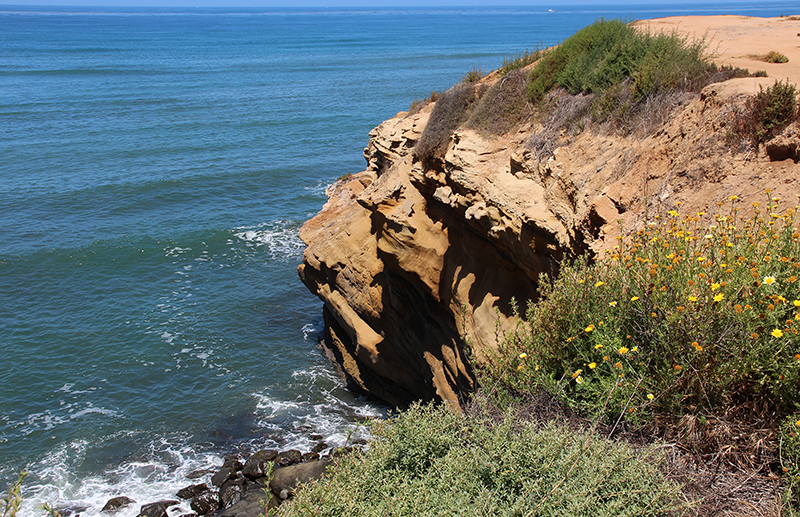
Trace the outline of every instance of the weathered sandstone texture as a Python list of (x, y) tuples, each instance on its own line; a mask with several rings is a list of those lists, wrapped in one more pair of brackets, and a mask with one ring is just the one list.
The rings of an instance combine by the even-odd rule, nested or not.
[(772, 85), (774, 78), (746, 78), (709, 86), (699, 95), (684, 96), (650, 135), (622, 137), (596, 130), (557, 137), (555, 152), (539, 158), (528, 142), (543, 128), (535, 121), (498, 138), (459, 128), (452, 136), (444, 158), (427, 168), (411, 154), (431, 114), (432, 104), (412, 115), (401, 113), (372, 130), (365, 154), (368, 169), (330, 186), (325, 207), (301, 229), (301, 237), (308, 245), (298, 274), (309, 289), (324, 301), (327, 354), (339, 365), (350, 385), (399, 406), (417, 399), (441, 399), (458, 405), (460, 393), (475, 387), (469, 356), (479, 363), (490, 360), (505, 332), (514, 325), (513, 300), (522, 305), (536, 296), (538, 275), (555, 273), (561, 260), (587, 252), (596, 254), (616, 244), (617, 237), (639, 227), (657, 213), (674, 208), (678, 201), (683, 213), (718, 209), (717, 202), (729, 205), (728, 196), (739, 195), (745, 208), (753, 201), (766, 202), (765, 191), (793, 204), (800, 193), (800, 129), (796, 122), (757, 150), (732, 146), (729, 137), (732, 111), (744, 101), (742, 91), (757, 91), (757, 84)]

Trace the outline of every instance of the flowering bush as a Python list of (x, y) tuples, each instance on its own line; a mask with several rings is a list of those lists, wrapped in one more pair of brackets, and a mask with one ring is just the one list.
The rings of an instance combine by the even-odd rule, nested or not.
[[(681, 214), (679, 206), (662, 216), (655, 216), (631, 238), (624, 240), (590, 266), (584, 258), (562, 267), (557, 279), (541, 278), (541, 300), (528, 306), (526, 320), (501, 346), (501, 353), (489, 364), (488, 373), (501, 384), (520, 391), (544, 387), (569, 405), (612, 423), (622, 420), (643, 424), (652, 415), (715, 415), (739, 422), (761, 422), (775, 430), (800, 409), (800, 281), (800, 234), (797, 229), (797, 207), (782, 209), (768, 191), (766, 204), (753, 203), (751, 218), (741, 218), (738, 197), (717, 205), (718, 213)], [(793, 420), (783, 428), (793, 429)]]

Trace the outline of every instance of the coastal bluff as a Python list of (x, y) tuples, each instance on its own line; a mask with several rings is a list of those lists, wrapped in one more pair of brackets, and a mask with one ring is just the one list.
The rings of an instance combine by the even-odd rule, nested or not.
[[(767, 19), (719, 16), (676, 18), (636, 22), (649, 30), (676, 29), (709, 37), (717, 62), (767, 71), (769, 77), (746, 77), (710, 84), (699, 92), (670, 97), (669, 106), (652, 106), (644, 130), (622, 132), (591, 125), (579, 131), (551, 131), (547, 116), (532, 115), (505, 133), (493, 136), (465, 124), (452, 131), (438, 154), (427, 160), (415, 151), (438, 103), (433, 100), (417, 111), (402, 112), (373, 129), (365, 152), (366, 170), (339, 180), (327, 189), (328, 202), (299, 232), (307, 246), (298, 273), (305, 285), (324, 302), (325, 352), (340, 368), (350, 387), (401, 406), (418, 399), (439, 399), (458, 406), (461, 394), (476, 387), (471, 364), (489, 362), (506, 332), (516, 325), (515, 307), (536, 298), (540, 274), (556, 274), (561, 261), (585, 254), (598, 256), (657, 215), (679, 206), (683, 214), (709, 210), (737, 195), (747, 208), (771, 195), (785, 200), (800, 195), (800, 125), (794, 121), (755, 146), (731, 137), (736, 114), (754, 94), (782, 79), (798, 85), (800, 19)], [(791, 66), (758, 62), (750, 56), (760, 44), (787, 55)], [(496, 72), (481, 79), (475, 87), (477, 97), (509, 78)], [(782, 35), (763, 41), (753, 32)]]

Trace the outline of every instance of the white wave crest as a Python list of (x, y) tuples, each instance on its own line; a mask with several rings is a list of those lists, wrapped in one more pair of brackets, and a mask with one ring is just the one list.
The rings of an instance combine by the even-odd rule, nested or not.
[(288, 221), (280, 221), (273, 223), (263, 223), (255, 227), (238, 227), (233, 235), (251, 247), (265, 248), (270, 257), (274, 259), (299, 259), (302, 255), (305, 245), (299, 237), (299, 224)]

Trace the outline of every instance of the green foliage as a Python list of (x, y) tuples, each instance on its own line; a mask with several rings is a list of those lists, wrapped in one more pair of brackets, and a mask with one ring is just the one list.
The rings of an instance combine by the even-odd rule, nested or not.
[(770, 63), (785, 63), (789, 61), (787, 56), (779, 52), (773, 50), (762, 56), (758, 56), (760, 60)]
[(671, 510), (678, 510), (678, 486), (664, 479), (659, 467), (660, 453), (656, 448), (638, 451), (619, 443), (596, 439), (590, 434), (574, 432), (555, 424), (540, 428), (529, 422), (520, 422), (509, 412), (500, 423), (483, 417), (465, 417), (441, 407), (415, 405), (394, 419), (374, 424), (372, 431), (375, 438), (368, 452), (352, 454), (344, 458), (327, 478), (308, 486), (280, 510), (282, 515), (353, 516), (519, 516), (527, 515), (614, 516), (676, 515)]
[(484, 71), (473, 67), (467, 73), (462, 76), (462, 82), (467, 83), (474, 83), (479, 81), (486, 75)]
[(3, 504), (2, 511), (2, 517), (15, 517), (20, 508), (23, 498), (21, 492), (21, 485), (28, 473), (23, 471), (19, 475), (18, 479), (8, 487), (8, 492), (6, 496), (1, 499)]
[(517, 390), (546, 389), (568, 405), (613, 424), (621, 418), (636, 424), (653, 414), (673, 417), (688, 414), (725, 416), (729, 421), (777, 426), (781, 419), (800, 410), (800, 346), (797, 335), (800, 322), (800, 234), (796, 229), (797, 206), (780, 212), (777, 199), (769, 197), (764, 211), (758, 205), (751, 219), (738, 218), (737, 197), (732, 195), (730, 210), (712, 217), (704, 213), (682, 216), (675, 210), (651, 220), (647, 227), (590, 266), (585, 259), (563, 266), (556, 280), (541, 279), (541, 301), (528, 307), (527, 324), (507, 340), (490, 368), (492, 377)]
[(537, 61), (544, 55), (545, 51), (537, 46), (533, 51), (526, 51), (518, 54), (511, 58), (504, 58), (503, 63), (499, 71), (501, 75), (506, 75), (511, 72), (525, 67)]
[(759, 93), (750, 99), (744, 108), (735, 113), (733, 123), (733, 134), (737, 136), (751, 141), (752, 145), (756, 147), (780, 129), (798, 118), (798, 93), (796, 87), (787, 81), (785, 82), (778, 81), (765, 89), (761, 87)]
[(705, 46), (703, 41), (690, 42), (674, 34), (651, 35), (637, 31), (622, 20), (600, 20), (579, 31), (543, 57), (533, 70), (529, 87), (529, 96), (532, 101), (539, 102), (549, 90), (557, 86), (565, 88), (572, 94), (583, 93), (601, 94), (631, 77), (631, 85), (636, 99), (662, 91), (679, 89), (686, 90), (696, 90), (704, 85), (709, 74), (717, 70), (704, 54)]
[(768, 134), (775, 129), (786, 125), (797, 117), (797, 91), (794, 85), (789, 84), (788, 79), (785, 83), (779, 81), (766, 89), (761, 88), (755, 99), (753, 107), (757, 120), (756, 132), (760, 136)]

